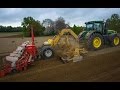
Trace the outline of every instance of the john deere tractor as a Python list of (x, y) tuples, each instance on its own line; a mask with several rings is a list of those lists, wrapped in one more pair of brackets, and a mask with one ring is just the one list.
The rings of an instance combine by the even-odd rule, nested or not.
[(117, 31), (112, 30), (108, 30), (107, 27), (107, 23), (106, 23), (103, 21), (90, 21), (85, 23), (86, 25), (86, 26), (85, 30), (80, 33), (78, 37), (79, 37), (80, 42), (85, 42), (88, 49), (95, 50), (101, 49), (104, 45), (107, 45), (116, 46), (120, 45), (120, 38), (117, 32)]

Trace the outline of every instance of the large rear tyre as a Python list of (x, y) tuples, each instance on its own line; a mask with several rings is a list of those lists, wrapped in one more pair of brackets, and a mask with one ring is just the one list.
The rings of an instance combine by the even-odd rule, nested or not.
[(49, 59), (53, 57), (54, 56), (54, 52), (51, 46), (42, 46), (41, 49), (40, 54), (43, 59)]
[(99, 33), (95, 33), (91, 35), (87, 42), (87, 45), (88, 49), (93, 50), (98, 50), (102, 48), (104, 43), (104, 41), (102, 35), (98, 34)]
[(114, 37), (113, 35), (111, 42), (111, 46), (116, 47), (114, 46), (119, 46), (120, 44), (120, 37), (116, 35)]

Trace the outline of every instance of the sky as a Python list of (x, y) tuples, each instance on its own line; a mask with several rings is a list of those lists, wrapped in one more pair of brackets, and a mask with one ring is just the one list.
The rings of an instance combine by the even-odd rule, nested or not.
[(57, 18), (61, 16), (62, 17), (65, 19), (66, 23), (69, 23), (71, 27), (72, 26), (75, 24), (80, 26), (84, 26), (85, 25), (84, 23), (88, 21), (99, 20), (103, 20), (103, 19), (105, 20), (110, 17), (113, 13), (119, 14), (120, 16), (120, 8), (0, 8), (0, 25), (6, 26), (10, 26), (10, 25), (14, 27), (19, 26), (21, 26), (21, 22), (22, 22), (24, 17), (32, 16), (35, 19), (40, 21), (41, 22), (45, 19), (52, 19), (53, 21), (57, 19)]

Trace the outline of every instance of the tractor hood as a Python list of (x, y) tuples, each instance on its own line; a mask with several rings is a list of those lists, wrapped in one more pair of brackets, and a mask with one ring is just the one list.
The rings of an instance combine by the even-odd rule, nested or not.
[(108, 30), (108, 34), (117, 34), (117, 31), (113, 30)]
[(78, 36), (80, 41), (81, 40), (86, 40), (90, 34), (94, 32), (94, 30), (89, 31), (85, 30), (86, 31), (82, 31)]
[(48, 39), (48, 40), (44, 42), (44, 45), (52, 45), (53, 44), (53, 40), (52, 39)]
[(77, 36), (80, 38), (84, 38), (88, 32), (89, 31), (83, 31)]

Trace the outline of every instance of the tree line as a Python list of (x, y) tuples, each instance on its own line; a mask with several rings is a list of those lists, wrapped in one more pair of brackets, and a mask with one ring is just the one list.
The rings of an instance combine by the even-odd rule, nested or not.
[(116, 30), (119, 34), (120, 32), (120, 15), (116, 14), (112, 14), (111, 17), (106, 20), (107, 25), (107, 29), (114, 30)]
[[(37, 36), (53, 35), (57, 34), (61, 29), (65, 28), (69, 28), (73, 30), (77, 35), (86, 28), (82, 26), (77, 25), (79, 26), (77, 26), (75, 25), (71, 27), (68, 22), (66, 23), (65, 19), (63, 17), (59, 17), (54, 21), (51, 19), (46, 19), (41, 22), (38, 20), (33, 19), (35, 18), (28, 16), (30, 17), (24, 17), (22, 23), (21, 22), (21, 27), (4, 26), (0, 26), (0, 32), (23, 32), (23, 35), (26, 36), (31, 36), (31, 34), (30, 30), (31, 26), (33, 27), (34, 31), (34, 35)], [(106, 18), (107, 27), (108, 29), (115, 30), (120, 33), (120, 15), (116, 14), (112, 14), (111, 17), (110, 16), (107, 20)]]
[(4, 26), (0, 25), (0, 32), (21, 32), (22, 31), (22, 27), (16, 27), (8, 26)]
[(37, 20), (36, 20), (32, 17), (25, 17), (23, 20), (22, 24), (21, 25), (23, 26), (23, 30), (24, 36), (30, 36), (31, 35), (30, 31), (31, 25), (33, 27), (34, 33), (35, 36), (39, 36), (50, 35), (54, 35), (58, 33), (61, 29), (66, 28), (70, 28), (69, 24), (66, 23), (63, 17), (60, 17), (58, 18), (54, 21), (50, 19), (46, 19), (42, 21), (44, 22), (41, 22)]

